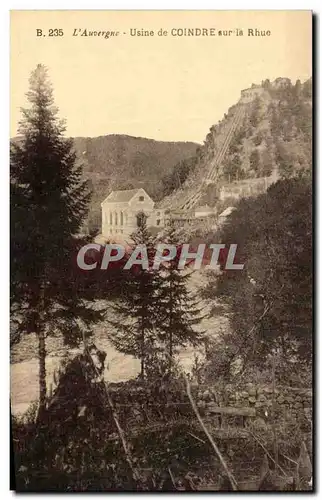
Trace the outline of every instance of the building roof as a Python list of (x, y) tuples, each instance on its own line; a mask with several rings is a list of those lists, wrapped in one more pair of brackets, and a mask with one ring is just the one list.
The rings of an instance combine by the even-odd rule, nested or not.
[(108, 202), (114, 203), (115, 202), (129, 202), (134, 196), (136, 194), (141, 190), (144, 191), (141, 187), (136, 189), (124, 190), (120, 190), (112, 191), (103, 202), (103, 203)]

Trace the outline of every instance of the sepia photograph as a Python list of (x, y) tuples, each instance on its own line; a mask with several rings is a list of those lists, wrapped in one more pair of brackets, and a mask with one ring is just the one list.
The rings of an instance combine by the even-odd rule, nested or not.
[(315, 486), (313, 364), (312, 117), (312, 12), (308, 10), (51, 10), (12, 10), (10, 14), (10, 402), (11, 488), (18, 492), (270, 492), (314, 492)]

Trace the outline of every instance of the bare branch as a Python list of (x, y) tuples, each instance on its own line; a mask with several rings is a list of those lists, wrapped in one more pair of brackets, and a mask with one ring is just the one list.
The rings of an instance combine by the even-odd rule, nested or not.
[(185, 376), (187, 394), (190, 401), (192, 407), (201, 426), (209, 441), (220, 461), (224, 469), (231, 484), (233, 490), (237, 492), (237, 482), (232, 474), (229, 469), (220, 451), (209, 432), (202, 419), (199, 412), (195, 402), (192, 396), (191, 391), (189, 380)]
[(286, 477), (287, 475), (286, 473), (282, 468), (271, 455), (268, 451), (267, 449), (259, 439), (252, 431), (248, 429), (248, 431), (258, 443), (263, 449), (267, 455), (280, 470)]
[[(120, 438), (123, 448), (125, 454), (126, 460), (132, 472), (132, 477), (136, 483), (140, 483), (141, 478), (136, 467), (134, 466), (133, 461), (125, 435), (125, 434), (120, 424), (113, 402), (106, 381), (102, 379), (104, 386), (108, 404), (111, 410), (112, 416)], [(100, 374), (90, 354), (87, 343), (84, 333), (83, 334), (84, 350), (88, 357), (95, 372), (99, 378)]]

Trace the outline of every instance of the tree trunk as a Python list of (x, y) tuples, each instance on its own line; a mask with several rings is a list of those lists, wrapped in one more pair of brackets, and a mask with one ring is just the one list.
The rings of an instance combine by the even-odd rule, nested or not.
[(43, 415), (46, 408), (46, 394), (47, 390), (46, 385), (46, 367), (45, 363), (46, 357), (45, 334), (43, 326), (40, 326), (38, 333), (38, 346), (39, 368), (39, 408), (38, 415), (41, 420)]
[(46, 395), (47, 391), (46, 382), (46, 355), (45, 332), (45, 328), (44, 293), (44, 288), (42, 287), (40, 291), (39, 310), (37, 326), (38, 346), (39, 375), (39, 402), (38, 419), (41, 420), (43, 416), (46, 409)]
[(145, 372), (145, 334), (144, 330), (142, 331), (141, 340), (141, 379), (144, 380)]
[(275, 471), (278, 466), (278, 455), (279, 457), (278, 449), (278, 445), (276, 429), (276, 353), (274, 349), (274, 351), (272, 361), (272, 375), (273, 395), (272, 393), (273, 399), (272, 403), (273, 419), (273, 445), (274, 451), (275, 467)]
[(170, 282), (169, 299), (170, 297), (169, 310), (169, 370), (170, 376), (172, 373), (172, 369), (173, 359), (172, 361), (173, 353), (173, 333), (172, 329), (173, 311), (173, 293), (172, 282)]

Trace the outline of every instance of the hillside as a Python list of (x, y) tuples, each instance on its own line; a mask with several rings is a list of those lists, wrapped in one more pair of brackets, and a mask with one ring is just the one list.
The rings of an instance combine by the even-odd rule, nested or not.
[[(162, 203), (164, 207), (174, 209), (178, 208), (187, 209), (206, 204), (222, 208), (234, 203), (239, 197), (260, 192), (278, 177), (285, 178), (308, 173), (311, 169), (312, 145), (312, 79), (302, 83), (298, 80), (294, 86), (288, 78), (279, 78), (272, 83), (266, 80), (260, 85), (254, 85), (246, 92), (253, 93), (250, 99), (243, 98), (245, 91), (243, 91), (241, 100), (230, 108), (219, 123), (211, 127), (203, 145), (197, 151), (192, 169), (190, 158), (187, 170), (187, 175), (181, 185), (172, 185)], [(225, 196), (221, 195), (225, 189)]]
[(84, 176), (89, 179), (93, 192), (89, 217), (91, 225), (100, 227), (100, 204), (112, 189), (128, 189), (142, 186), (154, 200), (159, 201), (163, 196), (163, 185), (162, 180), (164, 176), (171, 175), (175, 167), (180, 161), (190, 158), (195, 154), (198, 144), (190, 142), (166, 142), (123, 135), (108, 135), (94, 138), (74, 137), (74, 145), (78, 158), (83, 164)]
[(311, 172), (312, 144), (312, 78), (303, 83), (298, 80), (294, 85), (286, 78), (278, 78), (274, 82), (264, 81), (259, 85), (254, 84), (245, 92), (254, 91), (254, 98), (246, 101), (242, 99), (228, 109), (222, 120), (211, 127), (202, 145), (190, 142), (166, 142), (124, 135), (110, 135), (93, 138), (77, 137), (73, 139), (78, 159), (83, 165), (84, 177), (89, 180), (92, 193), (89, 216), (89, 227), (99, 229), (101, 224), (100, 203), (112, 189), (127, 189), (142, 187), (165, 208), (187, 210), (206, 204), (220, 210), (235, 203), (238, 198), (259, 193), (279, 177), (286, 178)]

